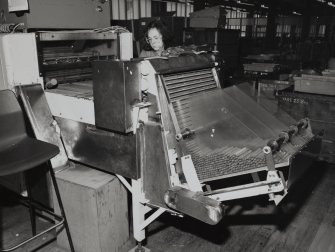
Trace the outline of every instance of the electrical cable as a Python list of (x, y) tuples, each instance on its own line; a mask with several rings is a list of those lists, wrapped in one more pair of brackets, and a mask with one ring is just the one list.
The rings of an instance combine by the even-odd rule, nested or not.
[(12, 23), (3, 23), (5, 24), (0, 24), (0, 33), (13, 33), (17, 31), (18, 29), (23, 30), (24, 26), (24, 24), (22, 23), (16, 23), (18, 24)]

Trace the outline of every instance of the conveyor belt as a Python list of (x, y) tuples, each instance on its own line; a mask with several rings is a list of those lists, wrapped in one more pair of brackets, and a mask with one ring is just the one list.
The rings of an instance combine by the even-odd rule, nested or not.
[[(199, 75), (197, 71), (189, 75), (182, 74), (176, 75), (164, 76), (165, 83), (168, 94), (171, 100), (178, 125), (181, 131), (187, 130), (193, 133), (189, 137), (182, 140), (184, 144), (182, 146), (184, 154), (190, 154), (192, 158), (199, 180), (203, 182), (267, 169), (264, 155), (262, 149), (270, 139), (276, 139), (281, 132), (287, 129), (289, 125), (285, 124), (274, 117), (236, 87), (227, 88), (223, 90), (215, 87), (213, 83), (203, 90), (189, 94), (185, 88), (189, 82), (193, 90), (203, 85), (204, 81), (210, 73), (204, 71)], [(291, 141), (282, 145), (280, 150), (274, 156), (276, 167), (289, 165), (290, 158), (309, 141), (312, 135), (305, 135), (302, 130), (298, 135), (292, 136)]]
[[(203, 182), (213, 180), (249, 173), (262, 170), (267, 170), (265, 158), (262, 148), (250, 149), (245, 147), (243, 148), (231, 146), (224, 146), (218, 149), (212, 150), (208, 148), (199, 149), (198, 145), (194, 139), (192, 140), (186, 140), (187, 149), (192, 157), (199, 180)], [(289, 164), (289, 160), (292, 155), (297, 152), (310, 140), (310, 136), (306, 135), (299, 135), (294, 137), (295, 144), (289, 143), (282, 146), (281, 150), (274, 155), (274, 160), (277, 167), (285, 166)]]

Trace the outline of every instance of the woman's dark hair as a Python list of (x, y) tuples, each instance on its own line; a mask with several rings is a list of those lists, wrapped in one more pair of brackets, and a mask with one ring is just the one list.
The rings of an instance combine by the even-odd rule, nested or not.
[[(149, 37), (148, 36), (148, 31), (151, 29), (156, 28), (161, 34), (165, 49), (171, 46), (172, 46), (172, 35), (163, 21), (156, 19), (151, 21), (150, 21), (146, 27), (145, 32), (145, 38)], [(145, 50), (152, 50), (151, 46), (148, 44), (147, 43), (144, 47)]]

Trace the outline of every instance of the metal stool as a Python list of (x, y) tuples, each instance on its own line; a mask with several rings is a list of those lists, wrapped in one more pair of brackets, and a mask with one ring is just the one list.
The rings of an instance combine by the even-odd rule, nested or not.
[[(28, 136), (26, 129), (23, 112), (14, 93), (9, 90), (4, 90), (0, 92), (0, 176), (4, 176), (27, 171), (33, 169), (39, 169), (40, 165), (48, 161), (59, 153), (58, 147), (52, 144), (35, 139)], [(50, 231), (58, 227), (64, 226), (66, 231), (71, 250), (74, 251), (73, 245), (69, 229), (60, 195), (53, 168), (48, 164), (51, 179), (60, 209), (61, 215), (56, 214), (45, 207), (33, 201), (31, 193), (30, 187), (27, 183), (27, 197), (25, 200), (29, 207), (32, 232), (33, 236), (18, 244), (6, 249), (1, 249), (1, 251), (12, 251), (24, 245)], [(36, 235), (36, 229), (35, 210), (39, 210), (41, 216), (48, 219), (47, 214), (55, 218), (55, 224)]]

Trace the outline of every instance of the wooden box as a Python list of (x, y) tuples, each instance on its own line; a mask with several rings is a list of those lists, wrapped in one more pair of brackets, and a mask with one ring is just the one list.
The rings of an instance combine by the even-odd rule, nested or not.
[[(127, 204), (127, 193), (124, 187), (115, 176), (87, 167), (80, 165), (76, 165), (72, 167), (57, 173), (56, 176), (69, 225), (75, 249), (76, 252), (115, 252), (120, 251), (122, 246), (128, 241), (129, 237), (128, 209)], [(57, 242), (60, 247), (70, 250), (65, 230), (63, 230), (59, 236), (58, 234)], [(59, 212), (58, 204), (54, 203), (56, 212)]]
[(335, 95), (335, 77), (331, 76), (327, 76), (307, 75), (303, 75), (300, 77), (294, 77), (294, 85), (295, 91), (309, 93), (327, 95)]

